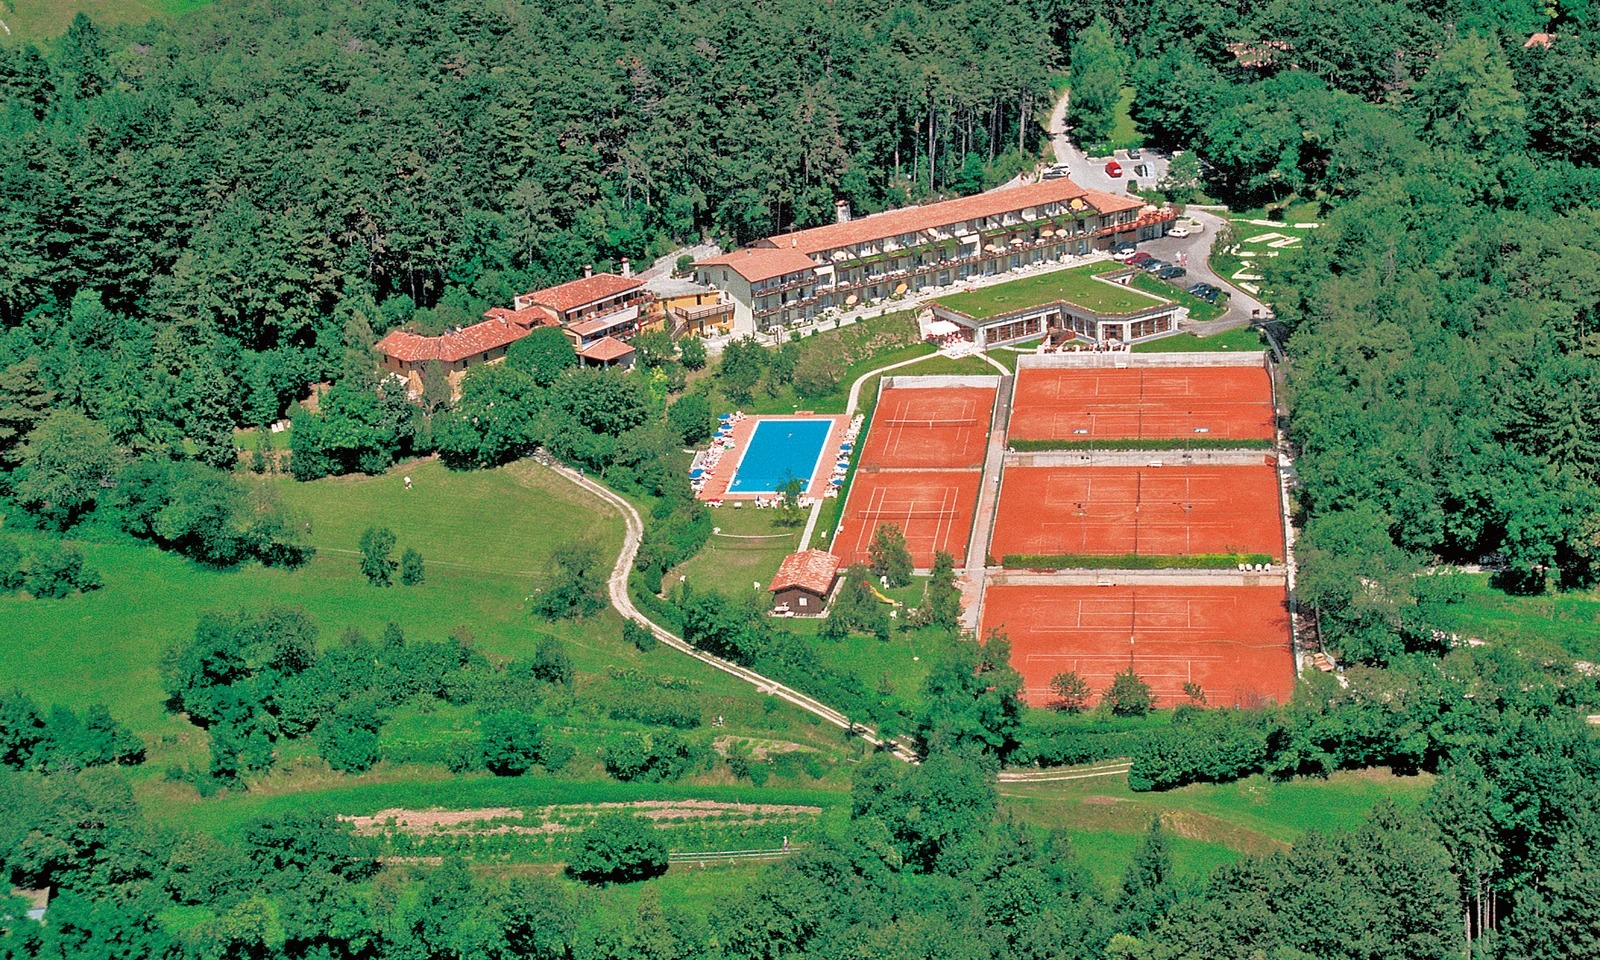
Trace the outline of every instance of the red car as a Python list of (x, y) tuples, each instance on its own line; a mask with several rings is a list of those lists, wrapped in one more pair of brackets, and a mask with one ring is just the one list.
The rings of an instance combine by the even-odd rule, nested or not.
[(1123, 172), (1121, 164), (1114, 160), (1107, 163), (1104, 169), (1106, 174), (1114, 178), (1120, 178)]
[(1128, 258), (1125, 262), (1131, 265), (1137, 265), (1153, 259), (1152, 255), (1143, 251), (1139, 251)]

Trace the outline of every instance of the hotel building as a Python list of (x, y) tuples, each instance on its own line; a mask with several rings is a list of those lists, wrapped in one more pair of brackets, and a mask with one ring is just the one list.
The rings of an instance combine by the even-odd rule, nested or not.
[(739, 319), (750, 318), (758, 331), (804, 322), (832, 309), (847, 309), (907, 293), (951, 286), (971, 277), (992, 275), (1048, 260), (1062, 260), (1123, 242), (1164, 236), (1176, 212), (1147, 206), (1140, 199), (1081, 188), (1068, 179), (1058, 179), (851, 219), (847, 203), (840, 202), (837, 223), (772, 236), (747, 248), (694, 263), (696, 281), (728, 292)]

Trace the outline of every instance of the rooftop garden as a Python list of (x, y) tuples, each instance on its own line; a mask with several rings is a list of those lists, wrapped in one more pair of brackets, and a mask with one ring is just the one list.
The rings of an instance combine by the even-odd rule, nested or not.
[(1054, 302), (1064, 302), (1098, 314), (1113, 315), (1131, 313), (1169, 302), (1166, 298), (1097, 279), (1097, 275), (1118, 269), (1122, 265), (1113, 263), (1097, 263), (1006, 282), (964, 293), (939, 297), (935, 303), (978, 320), (983, 320)]

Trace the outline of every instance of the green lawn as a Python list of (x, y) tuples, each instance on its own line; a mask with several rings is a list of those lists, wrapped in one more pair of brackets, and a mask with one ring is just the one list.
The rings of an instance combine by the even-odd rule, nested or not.
[(31, 42), (48, 41), (63, 34), (77, 13), (85, 13), (101, 27), (143, 23), (158, 16), (174, 16), (210, 5), (211, 0), (11, 0), (0, 4), (0, 17), (10, 29), (9, 37), (0, 30), (0, 42)]
[[(615, 668), (693, 680), (706, 713), (724, 715), (728, 729), (835, 750), (838, 738), (793, 707), (764, 714), (761, 695), (747, 684), (661, 647), (646, 655), (620, 641), (620, 618), (608, 608), (586, 622), (553, 624), (533, 619), (525, 605), (552, 548), (575, 537), (594, 537), (609, 555), (621, 543), (622, 519), (563, 479), (528, 461), (491, 471), (453, 473), (429, 460), (403, 465), (382, 476), (337, 478), (304, 485), (278, 478), (259, 481), (279, 488), (284, 500), (310, 518), (317, 557), (302, 570), (287, 571), (248, 566), (233, 571), (213, 571), (141, 543), (85, 543), (89, 563), (101, 570), (107, 586), (91, 594), (51, 602), (0, 596), (0, 658), (7, 664), (6, 679), (40, 700), (79, 707), (102, 701), (148, 743), (149, 761), (134, 771), (144, 798), (159, 805), (194, 803), (193, 789), (159, 779), (170, 764), (203, 765), (206, 733), (165, 711), (157, 665), (162, 650), (191, 632), (200, 611), (281, 604), (304, 607), (321, 626), (323, 643), (334, 643), (351, 626), (374, 638), (391, 619), (414, 638), (441, 639), (460, 626), (471, 632), (474, 647), (491, 656), (515, 657), (527, 653), (543, 633), (562, 637), (580, 675), (580, 690)], [(394, 529), (401, 549), (413, 545), (426, 556), (428, 581), (418, 587), (373, 588), (360, 576), (355, 548), (362, 530), (378, 523)], [(444, 776), (440, 766), (383, 764), (364, 778), (346, 778), (300, 762), (315, 751), (309, 740), (281, 744), (282, 761), (259, 790), (318, 790), (350, 783)], [(459, 738), (464, 719), (442, 708), (434, 716), (406, 719), (408, 737)], [(603, 732), (612, 724), (599, 703), (579, 703), (588, 728)], [(581, 746), (590, 730), (582, 729), (573, 737)]]
[(1096, 263), (1006, 282), (968, 292), (939, 297), (935, 302), (951, 310), (982, 320), (1044, 304), (1060, 301), (1097, 313), (1109, 315), (1132, 313), (1168, 301), (1168, 297), (1143, 294), (1120, 285), (1095, 279), (1095, 275), (1119, 268), (1117, 264)]
[(1257, 351), (1263, 347), (1259, 332), (1253, 328), (1242, 327), (1203, 337), (1188, 332), (1133, 345), (1133, 351), (1147, 353), (1174, 352)]
[[(1133, 285), (1138, 289), (1173, 300), (1189, 310), (1191, 320), (1198, 322), (1209, 322), (1222, 316), (1227, 310), (1225, 302), (1210, 303), (1188, 292), (1180, 286), (1162, 280), (1150, 274), (1141, 272), (1133, 278)], [(1180, 282), (1186, 282), (1186, 278), (1179, 278)]]
[(1552, 643), (1558, 645), (1574, 658), (1593, 662), (1600, 659), (1600, 591), (1549, 592), (1534, 596), (1514, 596), (1494, 587), (1488, 574), (1460, 575), (1467, 592), (1462, 602), (1440, 608), (1440, 627), (1468, 638), (1544, 646)]
[(1110, 138), (1110, 147), (1114, 150), (1142, 146), (1144, 139), (1131, 119), (1131, 109), (1135, 96), (1135, 90), (1131, 87), (1123, 87), (1120, 91), (1115, 109), (1115, 119)]
[(1025, 822), (1068, 829), (1082, 859), (1103, 885), (1115, 882), (1153, 817), (1161, 816), (1164, 827), (1176, 836), (1174, 857), (1178, 870), (1196, 876), (1240, 854), (1261, 855), (1284, 849), (1306, 831), (1347, 829), (1361, 823), (1377, 803), (1386, 799), (1407, 807), (1419, 804), (1433, 780), (1432, 776), (1396, 777), (1384, 769), (1338, 772), (1326, 780), (1302, 779), (1279, 783), (1257, 775), (1231, 784), (1196, 785), (1161, 793), (1130, 792), (1123, 777), (1115, 776), (1042, 784), (1000, 784), (1001, 795)]

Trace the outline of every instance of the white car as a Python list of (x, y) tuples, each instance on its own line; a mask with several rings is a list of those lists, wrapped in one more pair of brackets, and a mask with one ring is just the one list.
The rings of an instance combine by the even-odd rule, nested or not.
[(1188, 227), (1181, 225), (1172, 227), (1168, 232), (1167, 236), (1181, 239), (1191, 236), (1191, 232)]

